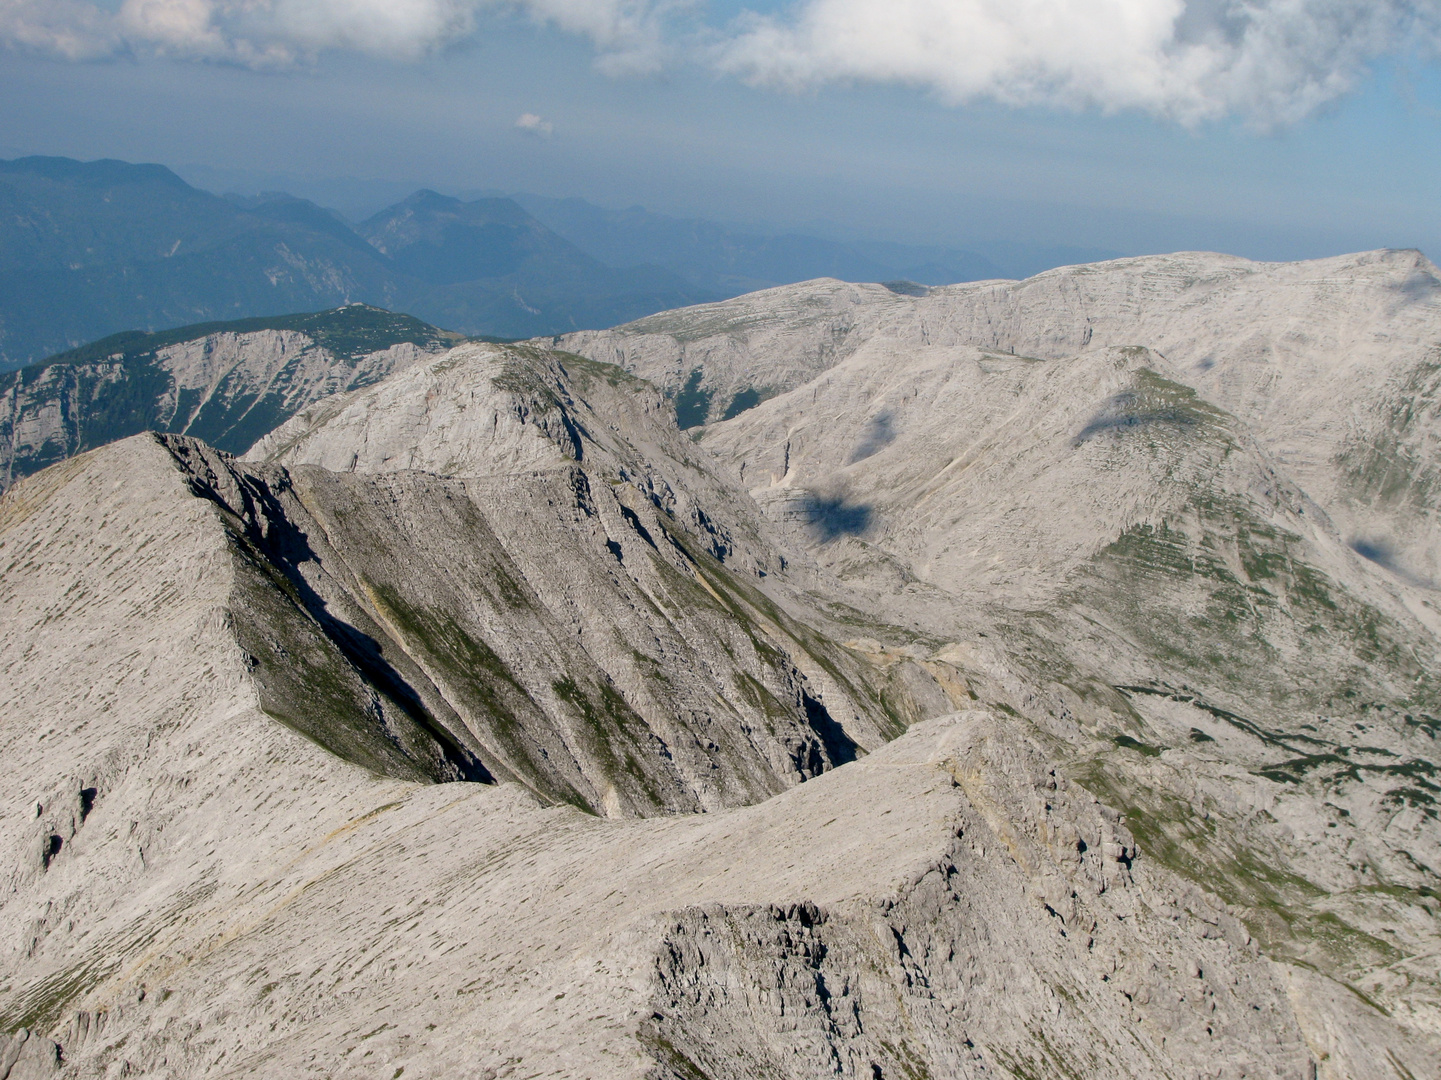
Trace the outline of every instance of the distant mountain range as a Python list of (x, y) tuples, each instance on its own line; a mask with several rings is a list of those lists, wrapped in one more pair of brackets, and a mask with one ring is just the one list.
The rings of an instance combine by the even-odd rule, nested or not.
[(357, 224), (312, 202), (283, 193), (224, 197), (194, 188), (164, 166), (45, 157), (0, 161), (0, 370), (12, 369), (117, 332), (312, 311), (359, 301), (405, 312), (460, 333), (520, 338), (608, 327), (664, 310), (817, 277), (862, 281), (908, 280), (928, 285), (1029, 274), (1061, 263), (1103, 257), (1107, 252), (1018, 248), (979, 254), (947, 248), (833, 240), (804, 234), (761, 235), (703, 220), (673, 218), (636, 208), (613, 212), (580, 200), (523, 195), (462, 200), (423, 190)]
[(315, 204), (283, 194), (247, 199), (221, 197), (193, 188), (163, 166), (33, 157), (0, 163), (0, 367), (10, 369), (117, 331), (162, 329), (201, 322), (308, 311), (359, 301), (424, 314), (420, 317), (468, 332), (518, 337), (614, 324), (665, 308), (713, 298), (712, 294), (661, 268), (611, 269), (546, 228), (509, 199), (487, 199), (466, 203), (429, 192), (419, 192), (357, 227)]
[(706, 220), (670, 218), (635, 207), (620, 211), (607, 210), (580, 199), (553, 199), (521, 194), (512, 199), (554, 231), (609, 264), (619, 266), (653, 264), (724, 297), (825, 276), (861, 283), (905, 279), (929, 285), (1007, 277), (1007, 272), (986, 256), (956, 250), (875, 243), (845, 243), (799, 233), (768, 235), (748, 233)]

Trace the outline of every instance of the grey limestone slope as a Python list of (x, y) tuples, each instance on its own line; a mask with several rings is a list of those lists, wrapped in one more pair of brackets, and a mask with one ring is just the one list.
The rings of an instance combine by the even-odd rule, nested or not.
[[(797, 361), (797, 386), (688, 438), (659, 389), (607, 364), (541, 346), (466, 345), (305, 408), (238, 460), (173, 434), (129, 439), (29, 476), (0, 499), (0, 733), (16, 779), (0, 827), (14, 873), (0, 901), (0, 1050), (71, 1075), (562, 1076), (1121, 1076), (1436, 1077), (1441, 1041), (1435, 650), (1425, 588), (1362, 557), (1251, 424), (1187, 384), (1177, 364), (1144, 347), (1098, 347), (1051, 360), (951, 342), (920, 348), (861, 334), (838, 355)], [(824, 284), (825, 305), (796, 308), (798, 342), (837, 312), (858, 325), (881, 307), (900, 319), (927, 299)], [(764, 312), (778, 351), (791, 315)]]
[(890, 308), (908, 313), (908, 297), (882, 286), (822, 279), (766, 290), (722, 302), (660, 313), (611, 330), (578, 332), (554, 338), (555, 345), (629, 370), (659, 386), (680, 404), (682, 428), (723, 417), (767, 397), (794, 388), (848, 355)]
[[(810, 630), (765, 590), (786, 557), (763, 539), (763, 519), (702, 468), (696, 448), (675, 431), (661, 396), (616, 368), (537, 350), (475, 344), (409, 370), (374, 388), (320, 402), (256, 445), (250, 457), (283, 468), (300, 513), (311, 515), (345, 571), (314, 587), (328, 597), (340, 588), (409, 655), (420, 656), (429, 681), (449, 684), (452, 705), (469, 693), (480, 658), (494, 656), (501, 680), (489, 693), (542, 703), (550, 713), (573, 713), (610, 734), (579, 795), (572, 776), (558, 789), (596, 809), (618, 800), (627, 807), (688, 809), (754, 800), (874, 747), (899, 729), (880, 704), (867, 664)], [(529, 764), (521, 772), (552, 775), (566, 758), (556, 747), (513, 747)], [(478, 724), (496, 704), (482, 696), (465, 703)]]
[(1165, 356), (1180, 381), (1240, 418), (1357, 545), (1404, 576), (1432, 583), (1441, 579), (1441, 546), (1435, 489), (1438, 349), (1441, 345), (1441, 285), (1436, 268), (1415, 251), (1378, 251), (1309, 262), (1269, 264), (1209, 253), (1181, 253), (1062, 268), (1023, 281), (980, 282), (899, 293), (878, 285), (849, 285), (827, 280), (779, 288), (726, 302), (658, 315), (614, 330), (568, 336), (564, 347), (626, 367), (676, 395), (689, 388), (699, 407), (694, 422), (711, 421), (803, 384), (864, 346), (900, 354), (926, 348), (971, 347), (1044, 359), (1060, 359), (1106, 347), (1145, 346)]
[[(1398, 390), (1423, 380), (1439, 327), (1430, 267), (1412, 253), (1383, 253), (1313, 264), (1262, 266), (1216, 256), (1178, 256), (1056, 271), (1029, 282), (956, 287), (913, 298), (857, 286), (842, 349), (819, 351), (838, 326), (795, 319), (791, 351), (771, 369), (745, 358), (745, 304), (731, 302), (728, 327), (712, 327), (715, 308), (668, 314), (671, 357), (707, 354), (719, 379), (754, 385), (791, 363), (797, 385), (694, 435), (744, 482), (757, 504), (850, 590), (832, 613), (843, 624), (857, 607), (911, 633), (888, 638), (852, 619), (855, 646), (879, 662), (953, 663), (973, 687), (1005, 687), (1010, 707), (1045, 728), (1071, 774), (1127, 812), (1143, 851), (1227, 898), (1268, 952), (1324, 971), (1435, 1039), (1438, 1028), (1438, 779), (1437, 592), (1419, 575), (1356, 538), (1409, 535), (1418, 560), (1436, 541), (1435, 519), (1424, 493), (1438, 423), (1426, 393)], [(1405, 494), (1387, 503), (1378, 488), (1347, 496), (1347, 450), (1386, 401), (1407, 417), (1408, 444), (1387, 458)], [(767, 349), (785, 349), (787, 313), (803, 308), (799, 289), (749, 298)], [(611, 354), (645, 372), (665, 345), (623, 327), (610, 336)], [(838, 286), (822, 281), (813, 292), (829, 303)], [(688, 376), (683, 365), (668, 379), (683, 391)]]
[[(189, 439), (138, 437), (72, 459), (19, 483), (0, 501), (5, 757), (15, 779), (0, 824), (13, 870), (4, 898), (3, 1026), (35, 1075), (547, 1076), (988, 1075), (1066, 1071), (1079, 1075), (1193, 1076), (1218, 1065), (1247, 1076), (1302, 1076), (1321, 1053), (1346, 1075), (1371, 1076), (1367, 1034), (1315, 976), (1265, 961), (1225, 906), (1139, 856), (1120, 818), (1060, 775), (1030, 725), (985, 706), (923, 723), (887, 746), (754, 806), (681, 817), (608, 821), (545, 797), (534, 774), (498, 785), (474, 781), (505, 763), (461, 710), (430, 709), (436, 658), (382, 644), (368, 661), (326, 619), (383, 634), (398, 605), (375, 605), (371, 623), (337, 590), (315, 606), (304, 592), (359, 551), (330, 530), (365, 507), (323, 492), (347, 481), (312, 466), (288, 465), (294, 495), (281, 495), (281, 468), (237, 465)], [(348, 476), (394, 508), (404, 506), (409, 472)], [(1384, 1032), (1398, 1062), (1426, 1076), (1425, 1048), (1400, 1029)], [(296, 575), (292, 529), (325, 540)], [(447, 581), (445, 592), (504, 587), (493, 565), (483, 582)], [(283, 520), (276, 507), (320, 507), (331, 516)], [(489, 555), (485, 531), (470, 526), (463, 539)], [(426, 549), (407, 538), (393, 550), (413, 561)], [(524, 640), (554, 662), (553, 642)], [(304, 676), (303, 698), (284, 680)]]
[[(348, 763), (266, 714), (266, 675), (244, 640), (248, 560), (237, 553), (232, 520), (195, 486), (207, 481), (197, 445), (136, 438), (72, 460), (19, 484), (3, 500), (6, 688), (5, 753), (14, 778), (2, 825), (13, 873), (0, 908), (5, 931), (0, 1004), (11, 1038), (0, 1051), (37, 1076), (558, 1076), (951, 1075), (1304, 1076), (1320, 1056), (1335, 1075), (1387, 1075), (1365, 1056), (1372, 1035), (1313, 975), (1264, 961), (1223, 905), (1142, 858), (1115, 814), (1063, 778), (1025, 728), (982, 708), (931, 720), (870, 755), (755, 806), (681, 817), (608, 821), (563, 805), (545, 806), (518, 784), (430, 783)], [(1428, 1076), (1424, 1048), (1387, 1032), (1395, 1061)], [(99, 527), (65, 528), (76, 514)], [(407, 760), (426, 759), (418, 737)]]
[(194, 435), (230, 452), (240, 451), (300, 409), (330, 394), (374, 383), (398, 369), (453, 345), (459, 338), (409, 317), (354, 303), (330, 312), (184, 327), (163, 333), (124, 333), (0, 377), (0, 491), (19, 478), (64, 458), (149, 429)]
[[(1441, 835), (1436, 816), (1437, 641), (1430, 596), (1353, 552), (1327, 517), (1236, 419), (1184, 386), (1161, 357), (1140, 348), (1101, 350), (1072, 360), (1046, 361), (972, 349), (923, 349), (907, 356), (865, 347), (812, 382), (708, 430), (702, 443), (751, 478), (753, 498), (851, 587), (853, 604), (914, 626), (912, 648), (965, 670), (988, 666), (1013, 688), (1013, 704), (1049, 727), (1086, 781), (1145, 822), (1142, 847), (1239, 904), (1268, 946), (1353, 981), (1434, 950)], [(1436, 1025), (1437, 981), (1427, 974), (1395, 984)], [(1409, 922), (1421, 936), (1399, 949), (1388, 937)], [(861, 640), (856, 646), (894, 657), (896, 644)]]

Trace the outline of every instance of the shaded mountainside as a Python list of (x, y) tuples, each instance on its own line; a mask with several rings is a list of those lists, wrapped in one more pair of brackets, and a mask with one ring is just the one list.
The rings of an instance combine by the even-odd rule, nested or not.
[(576, 327), (608, 325), (677, 304), (707, 299), (716, 294), (652, 265), (612, 270), (551, 231), (509, 199), (483, 199), (467, 202), (423, 190), (358, 225), (358, 231), (412, 282), (405, 293), (405, 307), (439, 324), (510, 337), (526, 337)]
[(379, 251), (391, 257), (400, 270), (433, 285), (451, 285), (480, 278), (498, 278), (546, 264), (575, 271), (599, 265), (524, 212), (516, 203), (507, 199), (483, 199), (467, 203), (424, 190), (373, 216), (358, 227), (358, 233)]
[[(1410, 564), (1358, 550), (1355, 529), (1431, 551), (1430, 270), (1412, 255), (1386, 253), (1276, 268), (1198, 255), (1077, 268), (1025, 282), (929, 290), (814, 282), (551, 344), (465, 343), (307, 404), (236, 460), (182, 434), (140, 435), (60, 462), (14, 484), (1, 500), (0, 744), (17, 780), (0, 816), (10, 882), (0, 902), (0, 1054), (20, 1053), (40, 1076), (152, 1075), (730, 1077), (1441, 1077), (1441, 779), (1436, 592)], [(1346, 447), (1389, 416), (1397, 503), (1347, 497)], [(1344, 407), (1296, 394), (1313, 380), (1346, 397)]]
[(614, 270), (579, 252), (505, 199), (459, 206), (461, 216), (490, 218), (490, 226), (447, 234), (439, 259), (424, 256), (430, 242), (410, 250), (375, 247), (335, 214), (288, 194), (230, 200), (197, 190), (161, 166), (34, 157), (0, 163), (0, 367), (11, 368), (106, 335), (138, 327), (151, 329), (327, 308), (356, 301), (405, 310), (461, 332), (515, 337), (606, 325), (709, 296), (664, 270)]
[(115, 332), (140, 327), (158, 329), (201, 322), (328, 308), (356, 299), (392, 306), (398, 295), (394, 276), (381, 255), (315, 206), (300, 215), (292, 199), (245, 208), (192, 188), (165, 168), (112, 161), (82, 163), (60, 158), (26, 158), (0, 164), (0, 295), (0, 358), (10, 368)]
[(146, 430), (191, 434), (229, 452), (239, 452), (298, 410), (326, 395), (372, 383), (422, 356), (448, 348), (460, 338), (412, 318), (359, 304), (332, 311), (197, 325), (159, 333), (131, 332), (114, 336), (0, 377), (0, 488), (55, 461)]

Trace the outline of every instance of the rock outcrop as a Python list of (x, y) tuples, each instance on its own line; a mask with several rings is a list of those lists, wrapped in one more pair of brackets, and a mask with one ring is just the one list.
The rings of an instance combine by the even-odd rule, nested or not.
[[(142, 435), (73, 457), (16, 483), (0, 502), (0, 741), (13, 783), (0, 809), (0, 849), (12, 871), (0, 901), (0, 1058), (67, 1076), (854, 1077), (1441, 1077), (1441, 830), (1438, 821), (1435, 591), (1424, 582), (1430, 506), (1412, 484), (1405, 563), (1360, 551), (1346, 512), (1399, 536), (1403, 516), (1316, 479), (1346, 474), (1331, 426), (1308, 428), (1280, 402), (1300, 353), (1272, 359), (1284, 371), (1242, 389), (1188, 358), (1181, 347), (1250, 312), (1268, 326), (1325, 271), (1352, 316), (1406, 261), (1390, 254), (1322, 267), (1267, 267), (1189, 256), (1058, 272), (1057, 279), (910, 294), (825, 283), (677, 313), (630, 355), (634, 328), (569, 344), (644, 367), (668, 348), (709, 351), (704, 378), (748, 383), (760, 403), (685, 434), (660, 389), (614, 366), (550, 347), (467, 344), (302, 408), (238, 460), (185, 435)], [(1384, 391), (1412, 403), (1406, 476), (1430, 475), (1434, 418), (1404, 380)], [(1116, 310), (1078, 345), (1052, 319), (1069, 288)], [(1369, 325), (1425, 337), (1425, 282)], [(1021, 349), (972, 340), (1007, 302)], [(1376, 381), (1339, 363), (1314, 371), (1364, 397)], [(676, 396), (703, 397), (685, 365), (657, 379)], [(1208, 300), (1162, 266), (1210, 268)], [(1395, 363), (1413, 383), (1423, 349), (1409, 338)], [(765, 395), (749, 368), (776, 356)]]
[(0, 376), (0, 491), (19, 478), (69, 456), (148, 430), (194, 435), (226, 451), (239, 452), (299, 410), (326, 396), (379, 381), (395, 370), (454, 345), (460, 338), (411, 318), (356, 303), (330, 312), (185, 327), (164, 333), (125, 333)]

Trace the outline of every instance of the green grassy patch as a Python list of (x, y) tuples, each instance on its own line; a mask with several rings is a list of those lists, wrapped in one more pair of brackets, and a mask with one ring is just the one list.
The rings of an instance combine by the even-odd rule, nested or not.
[(1105, 802), (1121, 810), (1143, 858), (1149, 858), (1241, 909), (1249, 931), (1269, 956), (1314, 966), (1343, 981), (1348, 972), (1392, 962), (1401, 956), (1393, 946), (1357, 928), (1317, 905), (1328, 897), (1325, 890), (1287, 868), (1288, 862), (1280, 851), (1244, 840), (1246, 825), (1213, 812), (1202, 818), (1186, 801), (1129, 773), (1121, 761), (1093, 758), (1074, 767), (1074, 779)]
[(1159, 748), (1137, 740), (1127, 735), (1113, 736), (1113, 742), (1119, 747), (1134, 750), (1148, 757), (1159, 757), (1163, 751)]
[(657, 788), (651, 771), (643, 764), (641, 748), (649, 735), (649, 729), (614, 687), (603, 682), (585, 689), (568, 676), (551, 683), (553, 692), (584, 720), (586, 728), (585, 749), (594, 755), (604, 775), (627, 788), (632, 797), (640, 796), (638, 801), (657, 809), (665, 806), (665, 799)]
[(400, 632), (406, 651), (419, 653), (427, 666), (441, 678), (447, 697), (464, 712), (468, 721), (480, 728), (482, 741), (491, 742), (516, 776), (548, 800), (568, 803), (592, 813), (597, 812), (587, 797), (556, 776), (527, 727), (547, 728), (546, 714), (489, 645), (468, 632), (447, 610), (409, 603), (394, 587), (369, 582), (370, 590), (381, 606), (384, 617)]

